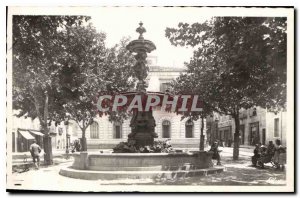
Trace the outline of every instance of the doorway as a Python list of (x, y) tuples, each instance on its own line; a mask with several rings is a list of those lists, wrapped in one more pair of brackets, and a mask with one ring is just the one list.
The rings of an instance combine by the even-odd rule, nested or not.
[(265, 145), (266, 143), (266, 130), (264, 129), (262, 129), (262, 144)]
[(254, 146), (254, 145), (259, 143), (260, 141), (259, 126), (259, 122), (254, 122), (256, 123), (251, 123), (250, 126), (250, 145)]
[(240, 141), (240, 145), (244, 145), (245, 141), (245, 125), (243, 124), (244, 125), (240, 125), (240, 134), (241, 138)]

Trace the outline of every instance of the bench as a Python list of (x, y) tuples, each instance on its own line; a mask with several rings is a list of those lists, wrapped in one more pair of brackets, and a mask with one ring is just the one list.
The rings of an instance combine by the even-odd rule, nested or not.
[(12, 163), (13, 170), (14, 169), (20, 168), (23, 170), (20, 172), (25, 172), (30, 170), (30, 166), (34, 163), (32, 161), (28, 161), (28, 156), (25, 154), (24, 153), (23, 159), (20, 161), (16, 161)]

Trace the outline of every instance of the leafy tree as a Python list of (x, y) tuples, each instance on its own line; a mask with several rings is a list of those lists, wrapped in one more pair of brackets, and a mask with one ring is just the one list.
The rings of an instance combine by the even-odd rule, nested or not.
[(63, 55), (63, 40), (58, 36), (63, 28), (79, 26), (89, 20), (89, 17), (79, 16), (13, 16), (13, 104), (13, 108), (21, 110), (18, 116), (25, 115), (33, 119), (38, 117), (44, 136), (45, 163), (52, 164), (52, 154), (51, 139), (49, 135), (49, 130), (48, 125), (53, 121), (60, 120), (64, 115), (62, 108), (63, 104), (59, 102), (59, 91), (60, 87), (59, 78), (60, 73), (63, 67), (58, 61)]
[(286, 18), (244, 17), (215, 17), (203, 23), (197, 23), (191, 24), (183, 23), (179, 23), (178, 28), (166, 28), (166, 35), (173, 45), (191, 46), (195, 48), (193, 56), (187, 66), (192, 82), (199, 82), (188, 86), (198, 86), (200, 91), (204, 91), (203, 98), (212, 106), (214, 110), (222, 114), (231, 115), (234, 119), (236, 127), (234, 135), (234, 146), (233, 159), (238, 159), (239, 151), (239, 131), (240, 129), (239, 110), (243, 108), (247, 109), (256, 106), (260, 106), (270, 108), (276, 111), (278, 108), (285, 107), (286, 101), (286, 47), (287, 43), (286, 26)]
[[(126, 91), (130, 89), (134, 86), (134, 79), (130, 78), (132, 74), (132, 69), (131, 69), (133, 58), (127, 51), (125, 47), (128, 40), (124, 39), (120, 44), (108, 49), (104, 46), (105, 34), (96, 32), (95, 28), (90, 25), (86, 27), (71, 27), (66, 30), (67, 40), (64, 45), (65, 50), (68, 52), (70, 58), (64, 63), (63, 71), (60, 78), (61, 79), (62, 89), (61, 95), (65, 105), (63, 105), (64, 111), (68, 113), (70, 119), (76, 121), (82, 132), (82, 139), (81, 143), (83, 152), (87, 150), (86, 135), (86, 130), (93, 122), (95, 117), (104, 115), (96, 110), (97, 96), (99, 92), (107, 92), (112, 93), (120, 91)], [(121, 120), (128, 115), (124, 112), (107, 112), (111, 121), (116, 120)]]
[(185, 95), (198, 95), (198, 102), (201, 102), (202, 111), (198, 112), (187, 111), (183, 112), (176, 112), (182, 115), (182, 119), (185, 118), (189, 118), (193, 120), (197, 120), (201, 119), (200, 141), (200, 150), (203, 151), (204, 149), (204, 120), (205, 118), (213, 113), (214, 109), (211, 105), (206, 102), (206, 96), (205, 92), (208, 89), (204, 89), (203, 84), (196, 81), (194, 81), (195, 77), (194, 74), (189, 71), (186, 73), (182, 74), (175, 80), (171, 83), (171, 87), (173, 92), (178, 95), (180, 94)]

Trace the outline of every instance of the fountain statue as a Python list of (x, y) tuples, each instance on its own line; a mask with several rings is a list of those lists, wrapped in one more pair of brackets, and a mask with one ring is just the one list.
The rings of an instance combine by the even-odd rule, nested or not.
[[(131, 52), (135, 54), (136, 63), (133, 68), (135, 73), (135, 76), (138, 80), (136, 88), (138, 94), (145, 95), (147, 86), (145, 80), (148, 74), (149, 68), (147, 65), (146, 57), (147, 59), (147, 54), (156, 49), (156, 47), (153, 42), (144, 39), (143, 34), (147, 31), (143, 26), (142, 22), (139, 23), (140, 27), (135, 30), (140, 34), (138, 39), (132, 41), (128, 44), (126, 48)], [(153, 145), (154, 139), (158, 137), (155, 131), (155, 120), (153, 116), (152, 110), (150, 110), (146, 112), (135, 111), (130, 122), (131, 132), (128, 136), (128, 141), (134, 141), (137, 146)]]
[[(212, 153), (205, 151), (199, 151), (195, 152), (184, 152), (162, 153), (123, 153), (83, 152), (71, 154), (74, 160), (72, 166), (61, 168), (59, 174), (65, 176), (79, 179), (96, 180), (103, 179), (107, 180), (124, 179), (140, 179), (151, 178), (155, 181), (165, 180), (165, 178), (170, 178), (177, 179), (196, 176), (202, 176), (223, 171), (224, 167), (218, 166), (213, 168), (212, 161)], [(153, 42), (144, 39), (143, 35), (146, 31), (141, 21), (136, 31), (140, 34), (138, 39), (131, 42), (127, 45), (127, 49), (134, 54), (137, 62), (133, 67), (135, 76), (138, 80), (136, 87), (137, 93), (144, 97), (146, 93), (147, 84), (145, 80), (148, 74), (149, 69), (146, 62), (147, 54), (156, 49)], [(128, 142), (133, 141), (135, 145), (142, 146), (153, 145), (154, 139), (158, 136), (155, 132), (155, 121), (152, 110), (147, 111), (134, 111), (130, 124), (131, 132), (128, 136)]]

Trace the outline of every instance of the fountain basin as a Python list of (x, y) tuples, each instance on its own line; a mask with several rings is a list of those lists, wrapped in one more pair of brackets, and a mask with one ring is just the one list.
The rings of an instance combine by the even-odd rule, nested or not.
[(79, 154), (74, 154), (74, 164), (70, 167), (60, 169), (60, 174), (64, 176), (80, 179), (96, 180), (101, 179), (105, 180), (116, 179), (157, 179), (179, 177), (189, 177), (209, 174), (223, 171), (224, 167), (219, 166), (213, 167), (211, 159), (213, 153), (203, 151), (190, 153), (101, 153), (97, 154), (93, 153), (83, 152)]

